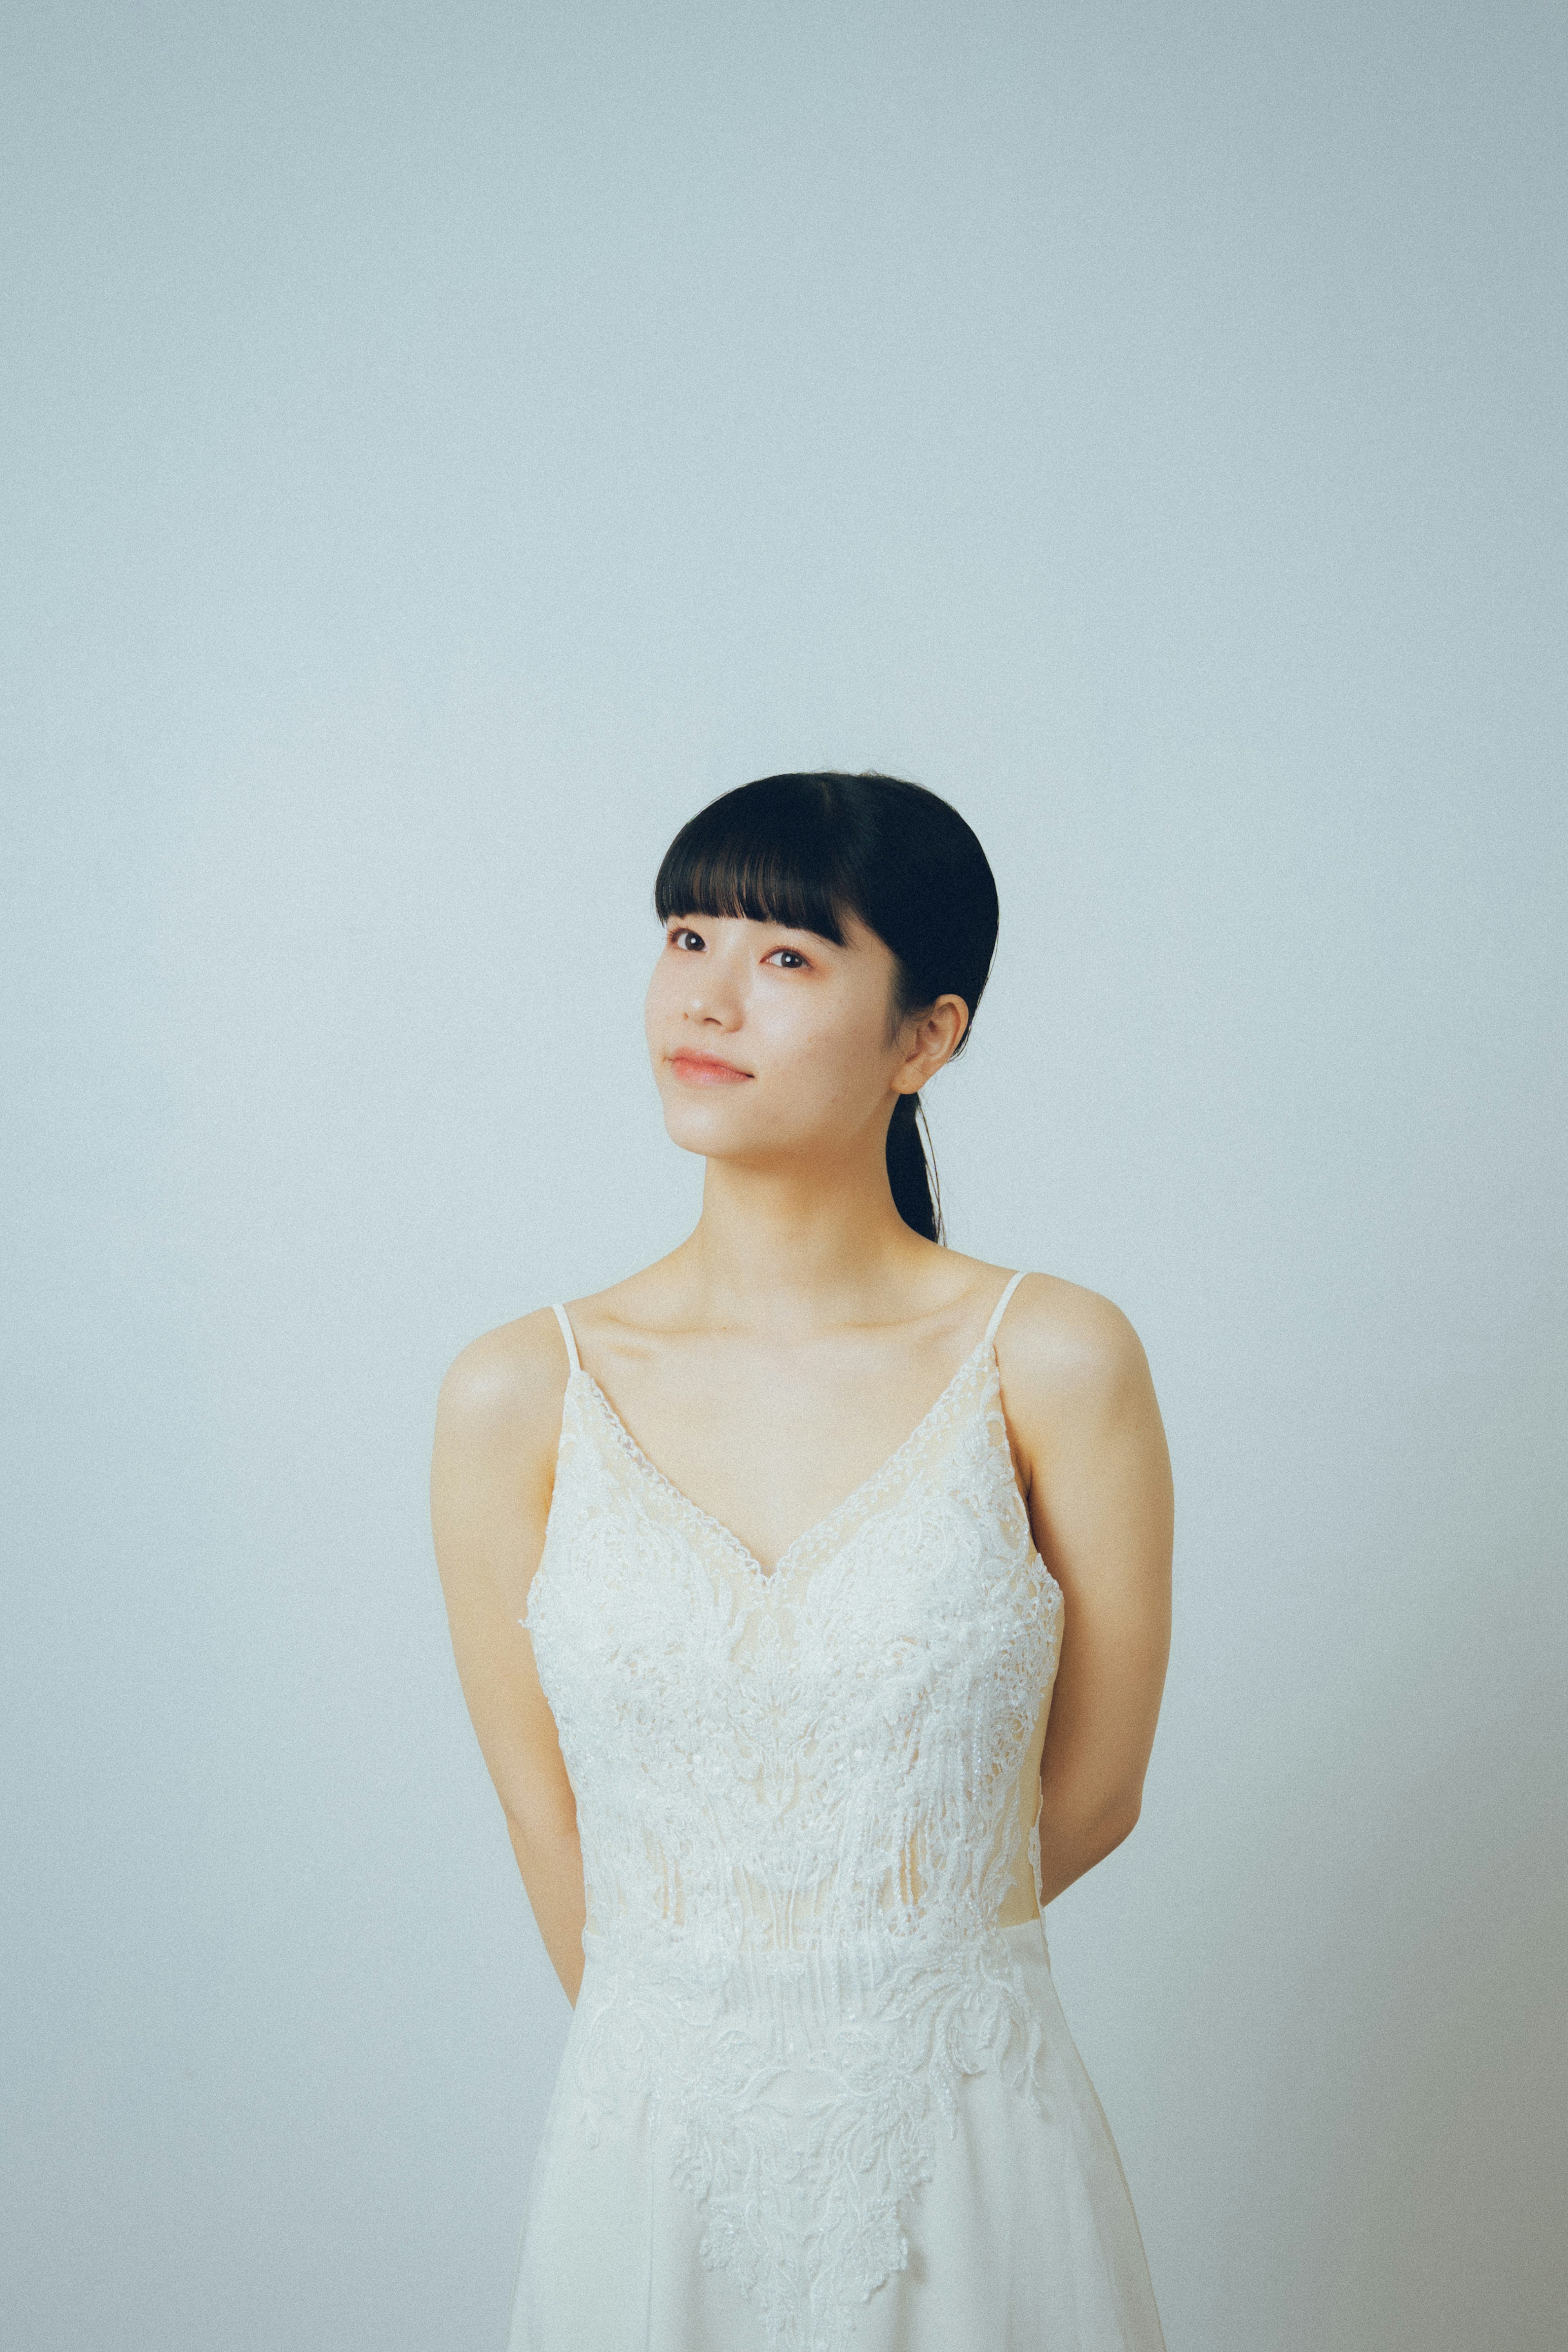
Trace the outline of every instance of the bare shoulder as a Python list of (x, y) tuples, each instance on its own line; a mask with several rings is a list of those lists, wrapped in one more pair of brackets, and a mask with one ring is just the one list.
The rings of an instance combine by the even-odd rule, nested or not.
[(1031, 1273), (1020, 1283), (998, 1329), (997, 1346), (1003, 1406), (1037, 1544), (1080, 1616), (1090, 1594), (1095, 1608), (1113, 1591), (1156, 1597), (1169, 1584), (1174, 1503), (1169, 1451), (1145, 1349), (1128, 1317), (1105, 1296), (1058, 1277)]
[(1138, 1334), (1125, 1313), (1104, 1295), (1050, 1274), (1030, 1272), (1021, 1280), (998, 1328), (997, 1348), (1009, 1415), (1032, 1449), (1065, 1427), (1126, 1414), (1157, 1412), (1146, 1355)]
[(466, 1345), (451, 1362), (441, 1383), (437, 1403), (436, 1437), (437, 1447), (474, 1463), (496, 1453), (527, 1473), (550, 1462), (558, 1440), (569, 1365), (564, 1339), (551, 1307), (546, 1306), (486, 1332)]

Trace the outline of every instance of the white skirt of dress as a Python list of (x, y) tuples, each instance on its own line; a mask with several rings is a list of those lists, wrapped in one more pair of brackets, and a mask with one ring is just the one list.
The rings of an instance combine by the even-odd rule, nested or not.
[[(1042, 2030), (1043, 2116), (993, 2072), (961, 2078), (954, 2133), (938, 2124), (933, 2176), (915, 2191), (902, 2213), (910, 2259), (853, 2312), (852, 2352), (1164, 2352), (1164, 2343), (1134, 2210), (1107, 2121), (1067, 2026), (1051, 1977), (1042, 1922), (1004, 1929), (1037, 2004)], [(705, 2268), (699, 2252), (705, 2219), (701, 2205), (674, 2183), (655, 2131), (640, 2107), (628, 2129), (588, 2142), (569, 2065), (562, 2065), (531, 2177), (518, 2254), (508, 2352), (776, 2352), (759, 2314), (724, 2272)]]

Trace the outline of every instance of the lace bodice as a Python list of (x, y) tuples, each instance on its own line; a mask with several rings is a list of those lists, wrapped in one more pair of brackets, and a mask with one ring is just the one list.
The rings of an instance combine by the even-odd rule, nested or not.
[(994, 2066), (1032, 2095), (1035, 2026), (998, 1921), (1039, 1889), (1034, 1745), (1061, 1653), (1062, 1597), (1033, 1543), (1009, 1445), (994, 1341), (1015, 1274), (976, 1348), (903, 1446), (768, 1569), (652, 1465), (580, 1361), (565, 1310), (558, 1308), (571, 1362), (547, 1538), (524, 1617), (576, 1799), (588, 1905), (585, 1975), (567, 2053), (591, 2115), (612, 2129), (641, 2098), (669, 2128), (676, 2177), (706, 2208), (705, 2254), (757, 2300), (779, 2352), (852, 2344), (853, 2306), (906, 2259), (898, 2206), (929, 2171), (933, 2133), (959, 2074)]

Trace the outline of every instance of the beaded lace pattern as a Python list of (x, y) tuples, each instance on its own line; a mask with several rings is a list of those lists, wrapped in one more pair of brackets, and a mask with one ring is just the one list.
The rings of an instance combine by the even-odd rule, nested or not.
[(591, 2136), (632, 2127), (640, 2105), (704, 2216), (703, 2257), (753, 2299), (774, 2352), (850, 2352), (857, 2306), (908, 2260), (900, 2209), (931, 2171), (938, 2124), (953, 2122), (957, 2078), (991, 2068), (1039, 2105), (1039, 2021), (997, 1917), (1030, 1864), (1040, 1891), (1036, 1795), (1019, 1781), (1060, 1657), (1063, 1597), (1034, 1546), (1009, 1444), (993, 1337), (1015, 1275), (976, 1349), (902, 1446), (767, 1570), (734, 1534), (657, 1471), (580, 1363), (563, 1312), (571, 1368), (546, 1541), (524, 1616), (576, 1798), (588, 1901), (585, 1975), (567, 2050)]

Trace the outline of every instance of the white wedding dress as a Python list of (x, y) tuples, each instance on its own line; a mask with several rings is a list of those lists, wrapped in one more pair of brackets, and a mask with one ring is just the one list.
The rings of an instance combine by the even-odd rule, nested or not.
[(648, 1461), (579, 1359), (565, 1309), (557, 1307), (571, 1362), (547, 1537), (525, 1616), (577, 1802), (588, 1906), (583, 1981), (529, 2185), (517, 2264), (509, 2352), (1164, 2352), (1135, 2214), (1107, 2124), (1057, 2003), (1038, 1906), (1038, 1788), (1028, 1760), (1060, 1657), (1063, 1597), (1034, 1546), (1009, 1453), (994, 1341), (1014, 1275), (977, 1347), (904, 1445), (768, 1570)]

